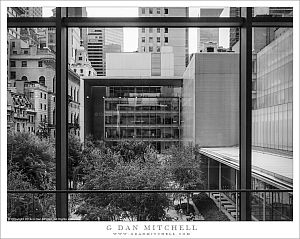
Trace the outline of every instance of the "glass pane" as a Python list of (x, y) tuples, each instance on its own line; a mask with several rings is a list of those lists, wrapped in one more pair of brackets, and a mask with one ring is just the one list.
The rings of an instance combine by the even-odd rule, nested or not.
[[(255, 174), (252, 179), (252, 188), (256, 190), (265, 189), (280, 189), (293, 190), (293, 148), (292, 107), (293, 101), (291, 96), (292, 92), (287, 89), (293, 88), (293, 73), (292, 69), (293, 59), (293, 28), (253, 28), (253, 34), (254, 50), (252, 56), (252, 67), (253, 71), (252, 78), (252, 83), (257, 86), (252, 91), (252, 149), (252, 169)], [(252, 201), (253, 205), (252, 216), (257, 220), (292, 220), (291, 210), (292, 206), (292, 202), (287, 200), (292, 197), (292, 193), (270, 193), (253, 193)], [(264, 175), (261, 179), (258, 175)]]
[(275, 17), (292, 17), (293, 15), (293, 7), (254, 7), (252, 11), (252, 15), (256, 17), (272, 16)]
[[(8, 65), (7, 88), (7, 106), (8, 166), (8, 190), (55, 190), (55, 112), (55, 65), (56, 57), (55, 52), (52, 47), (53, 43), (49, 40), (55, 37), (56, 33), (55, 29), (41, 28), (9, 28), (7, 41)], [(33, 220), (52, 219), (56, 218), (55, 211), (55, 195), (51, 194), (15, 193), (8, 193), (8, 220), (23, 219)]]

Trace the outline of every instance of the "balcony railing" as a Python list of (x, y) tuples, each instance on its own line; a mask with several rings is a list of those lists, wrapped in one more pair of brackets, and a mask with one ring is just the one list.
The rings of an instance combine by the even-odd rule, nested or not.
[[(169, 201), (164, 206), (164, 215), (158, 220), (175, 221), (188, 221), (192, 220), (201, 221), (239, 221), (239, 216), (240, 194), (244, 192), (250, 193), (251, 203), (251, 212), (253, 221), (293, 221), (293, 209), (292, 190), (280, 190), (274, 189), (272, 190), (58, 190), (48, 191), (30, 190), (26, 191), (22, 190), (8, 190), (8, 209), (7, 220), (90, 220), (121, 221), (127, 219), (122, 216), (127, 213), (113, 213), (114, 209), (110, 208), (110, 217), (104, 216), (106, 209), (99, 213), (97, 217), (89, 217), (87, 212), (81, 206), (88, 200), (102, 200), (113, 197), (120, 199), (125, 198), (129, 196), (134, 198), (136, 203), (135, 207), (144, 207), (145, 203), (149, 206), (158, 202), (150, 200), (148, 195), (157, 196), (159, 195), (164, 197)], [(56, 211), (55, 205), (56, 195), (63, 194), (67, 195), (68, 201), (68, 218), (61, 219), (55, 217)], [(143, 221), (148, 220), (142, 212), (131, 216), (132, 221)], [(150, 201), (147, 202), (147, 197)]]

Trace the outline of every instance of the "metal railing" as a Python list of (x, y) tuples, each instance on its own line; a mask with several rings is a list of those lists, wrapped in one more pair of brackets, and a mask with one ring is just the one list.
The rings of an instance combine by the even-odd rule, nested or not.
[[(251, 203), (251, 210), (252, 220), (261, 221), (293, 221), (293, 209), (292, 190), (282, 190), (278, 189), (260, 190), (173, 190), (168, 190), (43, 190), (7, 190), (8, 196), (7, 220), (12, 221), (26, 221), (39, 220), (37, 221), (62, 220), (108, 220), (112, 221), (121, 220), (120, 212), (108, 217), (101, 217), (101, 213), (95, 218), (87, 217), (80, 207), (88, 201), (92, 199), (94, 203), (98, 200), (119, 200), (130, 197), (135, 199), (137, 208), (148, 200), (148, 203), (156, 204), (156, 200), (145, 198), (150, 195), (161, 195), (168, 199), (168, 206), (165, 205), (165, 213), (164, 217), (155, 220), (191, 220), (191, 213), (195, 215), (193, 220), (200, 221), (204, 220), (215, 221), (239, 221), (239, 203), (241, 193), (250, 193)], [(68, 201), (68, 209), (69, 213), (67, 218), (56, 218), (56, 195), (63, 194), (67, 195)], [(135, 215), (133, 220), (143, 220), (143, 216)], [(178, 210), (183, 209), (183, 214)], [(99, 210), (95, 207), (95, 213)], [(107, 205), (111, 206), (110, 201)]]

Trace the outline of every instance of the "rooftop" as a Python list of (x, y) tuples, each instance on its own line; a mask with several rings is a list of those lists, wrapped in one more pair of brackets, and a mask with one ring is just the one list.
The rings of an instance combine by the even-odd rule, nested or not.
[[(293, 157), (288, 155), (284, 155), (267, 152), (264, 151), (252, 150), (252, 176), (262, 179), (264, 181), (272, 181), (282, 187), (289, 188), (293, 188)], [(231, 167), (239, 170), (239, 147), (224, 147), (222, 148), (203, 148), (199, 151), (205, 155)]]

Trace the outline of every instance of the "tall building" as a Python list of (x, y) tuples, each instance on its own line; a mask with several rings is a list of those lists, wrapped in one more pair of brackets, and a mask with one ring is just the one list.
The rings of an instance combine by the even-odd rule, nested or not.
[[(283, 17), (292, 16), (293, 12), (293, 8), (291, 7), (254, 7), (252, 10), (252, 15), (255, 16), (270, 16)], [(255, 34), (255, 37), (260, 37), (260, 39), (254, 40), (254, 46), (256, 41), (257, 48), (255, 50), (257, 52), (265, 46), (269, 44), (273, 39), (274, 41), (274, 32), (277, 28), (255, 28), (253, 29), (260, 32), (254, 33), (253, 31), (253, 37)], [(230, 48), (232, 48), (239, 40), (240, 35), (239, 32), (239, 28), (237, 27), (235, 28), (230, 28)], [(240, 17), (240, 8), (238, 7), (230, 7), (230, 17)], [(261, 42), (261, 44), (258, 43)]]
[(253, 117), (253, 138), (252, 136), (253, 145), (262, 149), (268, 149), (293, 152), (293, 124), (292, 120), (293, 116), (293, 63), (293, 29), (285, 29), (286, 31), (281, 33), (277, 38), (259, 52), (257, 54), (257, 109), (252, 111)]
[[(87, 14), (86, 7), (68, 7), (68, 16), (79, 17), (87, 17)], [(87, 50), (88, 44), (87, 28), (80, 28), (80, 38), (82, 42), (83, 47)]]
[[(231, 28), (230, 29), (230, 39), (229, 46), (231, 50), (233, 46), (239, 41), (240, 35), (240, 31), (239, 27), (233, 27)], [(230, 17), (240, 17), (240, 8), (238, 7), (230, 7)]]
[(106, 75), (105, 65), (105, 61), (106, 53), (121, 52), (123, 48), (123, 28), (88, 28), (88, 57), (93, 67), (96, 71), (98, 76), (102, 76)]
[[(83, 43), (84, 47), (87, 47), (87, 29), (85, 28), (69, 28), (68, 31), (68, 62), (69, 64), (73, 64), (75, 63), (76, 51), (81, 46), (81, 42)], [(87, 15), (86, 8), (84, 7), (69, 7), (68, 10), (68, 15), (71, 16), (82, 17), (86, 17)], [(55, 28), (49, 28), (48, 30), (49, 48), (55, 52), (56, 50)], [(56, 15), (56, 8), (55, 8), (53, 9), (52, 10), (54, 18)]]
[[(204, 48), (204, 44), (209, 42), (216, 43), (218, 47), (219, 45), (219, 29), (217, 28), (198, 28), (197, 31), (197, 52), (203, 52)], [(219, 17), (221, 14), (223, 10), (224, 9), (210, 8), (201, 8), (200, 11), (200, 17)]]
[[(185, 69), (188, 64), (189, 59), (188, 36), (188, 28), (139, 28), (138, 37), (138, 52), (160, 52), (162, 46), (172, 46), (174, 53), (174, 62), (175, 76), (182, 76)], [(139, 7), (139, 17), (189, 17), (189, 12), (188, 8), (184, 7), (171, 7), (167, 8), (159, 7)]]

